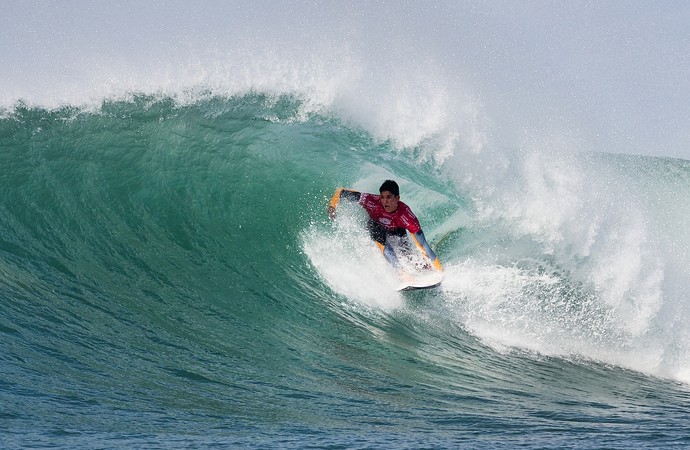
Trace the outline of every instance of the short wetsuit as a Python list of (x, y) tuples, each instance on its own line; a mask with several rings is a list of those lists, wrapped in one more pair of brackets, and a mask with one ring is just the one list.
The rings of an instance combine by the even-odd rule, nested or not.
[[(344, 189), (337, 193), (337, 201), (341, 198), (345, 198), (351, 201), (357, 201), (367, 212), (369, 216), (368, 228), (373, 240), (385, 245), (387, 236), (391, 235), (398, 236), (406, 236), (406, 230), (413, 234), (418, 233), (421, 229), (418, 219), (407, 205), (402, 202), (398, 202), (397, 210), (391, 213), (386, 212), (381, 203), (379, 195), (358, 192)], [(336, 208), (338, 201), (332, 202), (331, 205)]]
[[(408, 206), (399, 200), (397, 210), (391, 213), (386, 212), (380, 200), (381, 196), (368, 193), (362, 193), (342, 188), (338, 188), (331, 199), (330, 206), (336, 208), (341, 198), (359, 203), (367, 212), (369, 216), (367, 227), (373, 240), (379, 243), (387, 259), (394, 265), (398, 266), (397, 257), (387, 238), (391, 236), (406, 237), (406, 230), (412, 234), (417, 244), (440, 271), (441, 267), (434, 252), (427, 243), (417, 218)], [(404, 250), (407, 245), (407, 240), (400, 240)]]

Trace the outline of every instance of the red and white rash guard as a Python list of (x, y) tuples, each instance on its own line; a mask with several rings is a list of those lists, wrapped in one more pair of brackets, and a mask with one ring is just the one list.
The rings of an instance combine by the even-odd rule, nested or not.
[(401, 201), (398, 202), (398, 206), (395, 212), (390, 213), (386, 212), (381, 203), (379, 195), (367, 193), (360, 193), (359, 203), (367, 212), (371, 219), (380, 224), (387, 229), (392, 230), (396, 228), (403, 228), (414, 234), (420, 231), (421, 229), (418, 219), (407, 205)]

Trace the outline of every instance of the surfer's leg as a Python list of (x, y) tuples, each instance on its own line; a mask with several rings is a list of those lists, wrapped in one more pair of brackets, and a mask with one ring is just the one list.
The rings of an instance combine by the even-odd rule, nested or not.
[(386, 241), (386, 229), (382, 225), (371, 219), (369, 219), (367, 223), (367, 228), (370, 234), (370, 237), (381, 246), (385, 245)]
[(412, 246), (410, 242), (404, 229), (400, 228), (395, 234), (396, 238), (396, 246), (400, 254), (405, 257), (410, 257), (413, 250)]
[(392, 265), (397, 268), (400, 266), (395, 250), (387, 238), (389, 233), (382, 225), (369, 218), (367, 223), (367, 227), (371, 237), (374, 240), (388, 262)]
[[(394, 228), (396, 229), (387, 230), (386, 241), (386, 245), (390, 247), (392, 252), (398, 256), (405, 258), (409, 258), (412, 250), (410, 243), (407, 237), (407, 231), (403, 228)], [(397, 263), (396, 267), (400, 265)]]
[(400, 268), (400, 263), (398, 259), (395, 251), (392, 245), (388, 242), (384, 245), (383, 252), (384, 256), (391, 265), (396, 268)]

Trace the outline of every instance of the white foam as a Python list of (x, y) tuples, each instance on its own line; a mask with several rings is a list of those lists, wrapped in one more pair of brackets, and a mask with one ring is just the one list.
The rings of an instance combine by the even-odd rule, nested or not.
[[(475, 233), (488, 244), (481, 253), (477, 249), (466, 263), (451, 268), (443, 285), (454, 302), (468, 302), (459, 319), (498, 348), (516, 346), (547, 354), (585, 357), (660, 376), (682, 377), (690, 342), (685, 331), (690, 315), (687, 278), (688, 258), (676, 249), (689, 242), (687, 211), (664, 202), (667, 209), (659, 207), (659, 200), (668, 194), (667, 167), (653, 158), (629, 160), (616, 157), (570, 153), (548, 148), (535, 148), (505, 156), (505, 165), (491, 165), (487, 177), (465, 177), (461, 162), (449, 161), (449, 167), (461, 168), (454, 174), (460, 187), (476, 193), (477, 221), (474, 225)], [(684, 171), (681, 161), (668, 161), (668, 167)], [(676, 181), (671, 191), (674, 198), (685, 185)]]
[(314, 226), (303, 234), (303, 250), (318, 273), (324, 281), (334, 292), (362, 305), (388, 311), (401, 307), (403, 297), (396, 291), (400, 283), (399, 279), (371, 240), (363, 225), (355, 213), (344, 205), (339, 208), (338, 218), (329, 230)]

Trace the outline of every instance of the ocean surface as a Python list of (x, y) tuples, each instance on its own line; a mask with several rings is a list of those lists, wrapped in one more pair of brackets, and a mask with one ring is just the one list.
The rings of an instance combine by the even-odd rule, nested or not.
[[(0, 69), (0, 448), (479, 448), (690, 448), (690, 148), (684, 147), (687, 115), (664, 119), (686, 92), (678, 83), (673, 98), (646, 92), (646, 129), (633, 104), (597, 94), (599, 88), (627, 100), (638, 79), (571, 71), (570, 65), (532, 73), (533, 63), (548, 64), (551, 31), (561, 22), (544, 22), (545, 41), (500, 35), (512, 29), (515, 10), (492, 2), (430, 8), (372, 3), (361, 9), (324, 4), (280, 3), (257, 15), (238, 9), (225, 13), (173, 2), (162, 10), (126, 3), (94, 9), (72, 2), (57, 5), (8, 3), (0, 7), (14, 63)], [(386, 178), (395, 179), (444, 266), (446, 278), (438, 289), (399, 293), (394, 273), (366, 236), (362, 209), (342, 203), (337, 220), (329, 221), (325, 207), (339, 185), (373, 193)], [(643, 53), (634, 36), (610, 61), (593, 32), (585, 43), (577, 30), (566, 28), (574, 47), (602, 57), (589, 70), (616, 66)], [(552, 8), (532, 2), (533, 11), (549, 15)], [(234, 11), (238, 28), (220, 26)], [(531, 15), (520, 30), (532, 30), (539, 20)], [(573, 84), (556, 80), (558, 72), (573, 74)], [(520, 41), (533, 52), (513, 51)]]
[[(155, 448), (229, 446), (280, 447), (504, 447), (654, 448), (689, 445), (690, 364), (688, 253), (690, 161), (596, 154), (561, 159), (538, 154), (519, 154), (520, 168), (498, 193), (482, 194), (450, 158), (441, 163), (423, 159), (420, 147), (401, 150), (335, 118), (302, 112), (303, 102), (293, 97), (250, 94), (228, 98), (211, 96), (182, 106), (169, 98), (140, 97), (103, 103), (95, 112), (68, 107), (52, 110), (17, 105), (1, 119), (0, 281), (1, 439), (4, 447)], [(396, 293), (383, 258), (362, 233), (361, 214), (347, 207), (333, 224), (323, 208), (336, 185), (375, 191), (385, 177), (395, 178), (445, 264), (446, 278), (439, 290)]]

